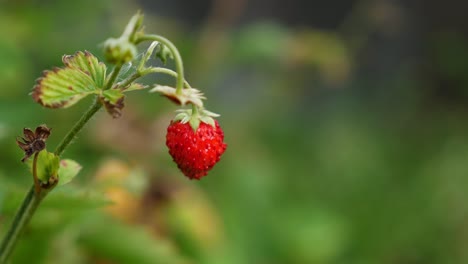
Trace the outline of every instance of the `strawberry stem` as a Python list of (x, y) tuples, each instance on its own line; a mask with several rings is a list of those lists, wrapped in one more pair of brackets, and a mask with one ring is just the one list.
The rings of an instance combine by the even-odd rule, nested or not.
[(136, 44), (140, 43), (144, 41), (157, 41), (164, 45), (170, 50), (174, 57), (177, 75), (176, 84), (176, 93), (180, 95), (182, 92), (183, 87), (184, 83), (184, 75), (183, 62), (180, 54), (178, 50), (174, 44), (170, 41), (162, 36), (152, 34), (150, 35), (144, 35), (137, 38), (135, 42)]
[(197, 106), (194, 104), (192, 104), (192, 111), (191, 116), (189, 121), (190, 125), (192, 128), (195, 133), (197, 131), (200, 124), (199, 111), (198, 106)]
[(15, 216), (12, 224), (4, 238), (0, 247), (0, 263), (6, 263), (14, 248), (19, 237), (27, 224), (32, 217), (40, 203), (45, 196), (48, 192), (47, 191), (43, 192), (36, 193), (35, 188), (37, 188), (33, 185), (28, 192), (22, 203)]
[(38, 195), (41, 189), (37, 175), (37, 164), (38, 156), (39, 152), (36, 152), (34, 155), (32, 166), (32, 171), (34, 184), (35, 194)]

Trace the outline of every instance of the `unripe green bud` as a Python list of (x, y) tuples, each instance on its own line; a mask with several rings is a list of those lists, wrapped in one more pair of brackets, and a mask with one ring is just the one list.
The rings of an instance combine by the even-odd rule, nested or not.
[(130, 43), (127, 39), (119, 38), (111, 38), (106, 40), (104, 44), (104, 48), (105, 56), (107, 61), (113, 64), (123, 64), (132, 60), (137, 56), (137, 50), (134, 44)]

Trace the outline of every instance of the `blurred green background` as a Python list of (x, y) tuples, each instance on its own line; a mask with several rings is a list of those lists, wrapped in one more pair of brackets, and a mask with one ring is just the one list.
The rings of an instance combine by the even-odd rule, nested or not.
[[(206, 92), (208, 109), (221, 114), (219, 121), (225, 132), (228, 148), (220, 163), (202, 181), (188, 181), (177, 169), (164, 147), (165, 129), (177, 108), (166, 100), (143, 91), (128, 96), (122, 118), (115, 120), (103, 113), (97, 115), (64, 155), (78, 161), (85, 167), (73, 183), (54, 190), (39, 209), (14, 252), (12, 263), (242, 263), (367, 264), (468, 263), (468, 44), (466, 14), (467, 4), (460, 1), (309, 1), (305, 0), (121, 1), (56, 1), (0, 1), (0, 231), (4, 233), (31, 182), (31, 177), (21, 161), (22, 153), (15, 143), (23, 128), (46, 124), (53, 129), (47, 146), (52, 150), (90, 103), (91, 98), (65, 110), (49, 110), (35, 104), (28, 94), (43, 70), (62, 65), (60, 56), (87, 49), (102, 59), (101, 43), (107, 38), (119, 36), (129, 18), (139, 9), (145, 14), (146, 31), (166, 36), (180, 48), (185, 65), (186, 77), (193, 86)], [(145, 78), (144, 83), (173, 84), (173, 79), (160, 75)]]

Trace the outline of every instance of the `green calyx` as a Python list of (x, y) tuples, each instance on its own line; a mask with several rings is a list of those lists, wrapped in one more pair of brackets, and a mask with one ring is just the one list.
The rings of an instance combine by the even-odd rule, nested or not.
[[(59, 156), (46, 150), (43, 150), (37, 153), (36, 168), (36, 174), (38, 179), (42, 185), (47, 186), (57, 183), (59, 181), (58, 186), (63, 185), (71, 181), (78, 173), (81, 169), (81, 165), (80, 165), (75, 161), (68, 159), (60, 160)], [(27, 163), (30, 169), (32, 174), (34, 174), (34, 170), (33, 159), (29, 159)]]
[(127, 39), (121, 38), (111, 38), (106, 40), (104, 44), (105, 57), (108, 62), (114, 64), (123, 64), (133, 60), (137, 55), (137, 49), (134, 44)]
[(199, 126), (201, 122), (208, 124), (214, 127), (215, 127), (214, 117), (219, 117), (220, 115), (209, 111), (204, 109), (201, 109), (194, 105), (192, 105), (192, 109), (181, 109), (176, 111), (177, 115), (175, 116), (174, 121), (179, 121), (184, 124), (189, 123), (195, 133), (197, 131)]
[[(43, 150), (36, 154), (38, 155), (36, 163), (36, 172), (37, 178), (42, 182), (40, 183), (46, 184), (50, 181), (58, 178), (58, 173), (60, 165), (60, 160), (59, 156), (58, 156), (53, 153), (47, 151), (47, 150)], [(30, 165), (33, 171), (33, 165), (31, 160)]]
[(113, 63), (111, 64), (121, 65), (128, 62), (133, 60), (137, 55), (136, 40), (138, 31), (142, 27), (143, 15), (139, 12), (133, 16), (127, 25), (122, 35), (118, 38), (109, 38), (104, 42), (104, 46), (105, 56), (108, 62)]

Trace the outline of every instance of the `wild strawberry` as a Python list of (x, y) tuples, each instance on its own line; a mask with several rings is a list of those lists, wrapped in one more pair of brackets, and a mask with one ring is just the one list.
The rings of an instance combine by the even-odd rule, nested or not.
[[(198, 116), (191, 116), (191, 123), (186, 119), (180, 120), (176, 117), (175, 121), (172, 121), (167, 130), (166, 143), (170, 154), (180, 170), (190, 179), (199, 179), (206, 175), (220, 159), (227, 146), (223, 141), (224, 137), (224, 133), (217, 121), (207, 116), (202, 117)], [(192, 122), (195, 119), (199, 121), (197, 122)], [(192, 127), (196, 123), (195, 129)], [(204, 122), (203, 120), (210, 122), (208, 123)]]

